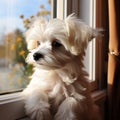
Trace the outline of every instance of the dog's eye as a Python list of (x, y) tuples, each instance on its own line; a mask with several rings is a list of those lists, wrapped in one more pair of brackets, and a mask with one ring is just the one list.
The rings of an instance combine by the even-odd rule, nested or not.
[(55, 39), (52, 43), (52, 47), (55, 48), (61, 47), (63, 45), (60, 43), (56, 40)]
[(40, 44), (40, 41), (37, 41), (37, 46), (41, 45)]

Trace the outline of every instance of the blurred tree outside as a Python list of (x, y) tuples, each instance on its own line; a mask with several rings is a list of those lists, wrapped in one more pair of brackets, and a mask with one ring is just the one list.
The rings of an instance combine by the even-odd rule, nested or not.
[[(40, 10), (34, 15), (29, 16), (29, 18), (25, 18), (24, 14), (22, 14), (21, 13), (20, 18), (23, 19), (23, 23), (25, 28), (28, 29), (29, 28), (29, 24), (33, 21), (34, 18), (43, 17), (47, 18), (48, 20), (50, 17), (50, 12), (51, 14), (50, 10), (48, 10), (46, 9), (44, 4), (42, 4), (39, 6)], [(47, 0), (49, 5), (51, 4), (51, 0)]]

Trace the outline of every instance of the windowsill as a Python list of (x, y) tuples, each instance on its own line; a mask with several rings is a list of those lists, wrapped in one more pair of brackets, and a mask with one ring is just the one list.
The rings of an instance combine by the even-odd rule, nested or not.
[[(24, 105), (23, 101), (20, 96), (20, 92), (11, 94), (5, 95), (1, 95), (0, 98), (0, 118), (4, 120), (10, 120), (22, 118), (25, 116), (24, 109)], [(97, 103), (102, 100), (103, 101), (105, 100), (106, 96), (106, 91), (104, 90), (100, 91), (97, 91), (92, 93), (92, 96), (95, 102)], [(25, 119), (19, 119), (22, 120), (27, 120)]]
[(105, 105), (106, 101), (106, 94), (107, 96), (106, 90), (100, 90), (102, 91), (97, 91), (93, 92), (92, 96), (94, 100), (94, 101), (99, 107), (100, 112), (101, 114), (101, 118), (104, 120), (106, 116), (106, 103)]
[(23, 101), (20, 96), (20, 92), (16, 93), (3, 95), (0, 96), (0, 118), (3, 120), (15, 120), (22, 117), (23, 116), (25, 116), (24, 109), (24, 105)]
[(106, 98), (106, 90), (101, 90), (93, 92), (92, 93), (92, 97), (95, 103), (96, 102), (97, 102), (101, 100), (104, 101)]

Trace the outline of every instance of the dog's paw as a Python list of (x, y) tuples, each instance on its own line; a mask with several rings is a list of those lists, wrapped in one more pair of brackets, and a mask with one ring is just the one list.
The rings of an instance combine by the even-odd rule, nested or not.
[(52, 118), (49, 110), (47, 109), (43, 109), (45, 110), (37, 110), (33, 111), (33, 112), (30, 116), (31, 119), (34, 120), (51, 120)]
[(78, 104), (76, 100), (72, 97), (69, 97), (67, 98), (63, 101), (59, 107), (57, 112), (54, 118), (54, 120), (77, 120), (77, 118), (75, 112), (76, 110), (75, 109), (77, 108)]
[(33, 120), (51, 120), (51, 116), (49, 108), (50, 106), (47, 102), (41, 101), (39, 101), (39, 103), (35, 105), (33, 104), (34, 105), (30, 104), (26, 104), (25, 109), (26, 107), (26, 114)]

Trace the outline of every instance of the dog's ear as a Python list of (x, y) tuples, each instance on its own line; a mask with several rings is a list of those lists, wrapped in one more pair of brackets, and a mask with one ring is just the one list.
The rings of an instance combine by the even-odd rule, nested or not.
[(76, 18), (74, 14), (69, 15), (65, 20), (65, 22), (67, 29), (69, 38), (68, 36), (68, 38), (70, 46), (70, 52), (75, 55), (79, 55), (82, 51), (84, 51), (87, 46), (88, 42), (94, 38), (94, 37), (98, 36), (99, 32), (99, 30), (94, 29), (90, 27), (84, 23), (80, 21), (80, 20)]
[(29, 29), (24, 33), (26, 34), (24, 34), (26, 38), (27, 46), (28, 50), (31, 50), (37, 47), (37, 38), (40, 37), (41, 34), (43, 29), (44, 29), (46, 24), (47, 24), (48, 21), (46, 19), (42, 18), (37, 18), (32, 21), (31, 22), (29, 26)]

